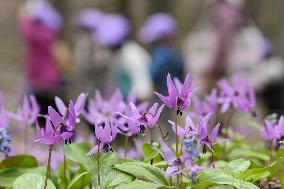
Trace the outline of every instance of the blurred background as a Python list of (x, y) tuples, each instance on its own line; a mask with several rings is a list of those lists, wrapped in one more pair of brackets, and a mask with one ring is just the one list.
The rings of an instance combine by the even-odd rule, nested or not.
[[(6, 1), (2, 0), (0, 21), (1, 25), (0, 34), (1, 43), (0, 48), (0, 87), (9, 108), (13, 110), (25, 93), (36, 93), (37, 99), (44, 101), (55, 95), (61, 96), (66, 99), (76, 95), (82, 90), (92, 94), (96, 88), (105, 91), (106, 96), (110, 90), (106, 85), (121, 89), (125, 97), (132, 88), (137, 91), (140, 100), (148, 100), (152, 95), (153, 90), (164, 92), (164, 83), (157, 79), (160, 75), (164, 77), (165, 73), (160, 73), (164, 63), (162, 59), (167, 59), (179, 66), (167, 66), (163, 72), (170, 70), (175, 77), (182, 78), (185, 73), (189, 72), (196, 77), (197, 82), (205, 91), (213, 86), (215, 80), (233, 73), (244, 73), (248, 74), (261, 99), (263, 99), (263, 109), (267, 112), (282, 112), (283, 104), (283, 64), (282, 59), (284, 55), (284, 24), (282, 8), (284, 4), (283, 0), (251, 0), (247, 1), (235, 0), (182, 0), (178, 1), (162, 0), (102, 0), (54, 0), (46, 2), (53, 10), (49, 11), (37, 5), (42, 0), (20, 0)], [(58, 70), (54, 72), (54, 68), (34, 65), (41, 65), (43, 59), (47, 60), (49, 55), (38, 55), (41, 53), (45, 54), (46, 49), (39, 47), (32, 47), (30, 38), (36, 35), (41, 39), (49, 35), (53, 35), (52, 43), (57, 44), (47, 48), (52, 48), (52, 57), (48, 64), (55, 64)], [(164, 12), (170, 19), (164, 18), (146, 26), (149, 16), (158, 12)], [(48, 82), (61, 82), (56, 86), (49, 86), (43, 73), (50, 76), (54, 74), (53, 78), (60, 77), (57, 81)], [(94, 9), (102, 17), (86, 13), (84, 21), (82, 14), (86, 9)], [(123, 15), (122, 21), (112, 22), (112, 15), (107, 18), (109, 14), (118, 14)], [(52, 29), (51, 33), (46, 32), (44, 22), (45, 18)], [(33, 20), (34, 24), (43, 25), (43, 28), (33, 28), (27, 19)], [(124, 48), (128, 42), (134, 42)], [(57, 63), (52, 63), (52, 59), (56, 59)], [(141, 73), (140, 79), (135, 77)], [(159, 22), (162, 26), (159, 31)]]

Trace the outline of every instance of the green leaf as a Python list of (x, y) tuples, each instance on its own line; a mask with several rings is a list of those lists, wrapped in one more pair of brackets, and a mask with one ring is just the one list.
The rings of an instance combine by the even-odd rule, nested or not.
[(245, 172), (250, 166), (250, 161), (239, 159), (235, 160), (234, 160), (228, 163), (229, 164), (225, 167), (225, 171), (227, 171), (232, 174), (237, 174), (241, 172)]
[(66, 145), (64, 147), (64, 152), (67, 158), (74, 162), (79, 164), (83, 166), (87, 171), (92, 172), (94, 170), (96, 162), (96, 158), (93, 154), (93, 156), (87, 156), (86, 154), (91, 150), (92, 146), (91, 144), (87, 143), (74, 143), (76, 144)]
[(108, 177), (106, 179), (108, 183), (107, 184), (106, 183), (107, 187), (112, 187), (117, 186), (121, 184), (125, 184), (129, 183), (133, 181), (135, 177), (133, 175), (123, 172), (120, 171), (116, 169), (112, 169), (107, 176)]
[(126, 162), (128, 163), (116, 164), (115, 167), (116, 168), (122, 171), (129, 173), (133, 175), (138, 179), (145, 181), (163, 185), (168, 185), (168, 183), (166, 179), (159, 169), (155, 167), (145, 163), (137, 162)]
[(117, 187), (114, 188), (116, 189), (157, 189), (162, 186), (161, 185), (152, 183), (151, 182), (147, 182), (140, 180), (136, 180), (128, 184), (124, 184), (120, 185)]
[(250, 169), (245, 172), (242, 176), (244, 179), (244, 180), (254, 182), (263, 178), (265, 178), (269, 176), (270, 174), (271, 173), (263, 168), (253, 168), (255, 169)]
[(159, 154), (155, 149), (154, 151), (151, 147), (151, 144), (147, 143), (144, 143), (142, 147), (143, 152), (144, 156), (144, 162), (146, 162), (146, 163), (152, 160), (153, 159), (154, 159), (159, 156)]
[[(110, 175), (110, 173), (113, 174), (117, 173), (113, 168), (115, 164), (122, 163), (129, 161), (131, 160), (127, 159), (123, 159), (118, 157), (116, 153), (102, 153), (100, 157), (100, 165), (99, 172), (100, 170), (101, 183), (100, 188), (106, 188), (109, 184), (113, 185), (112, 180), (115, 175)], [(93, 179), (93, 186), (97, 186), (98, 185), (97, 180), (97, 169), (98, 171), (97, 165), (97, 161), (94, 166), (95, 168), (93, 172), (92, 171)], [(131, 181), (134, 179), (132, 175), (131, 177)], [(120, 171), (121, 175), (125, 173)], [(97, 155), (96, 153), (95, 156)], [(125, 179), (124, 181), (126, 181)]]
[(82, 173), (78, 175), (74, 178), (71, 180), (70, 184), (69, 184), (67, 189), (74, 189), (83, 188), (89, 184), (91, 183), (91, 177), (89, 172), (86, 172)]
[(237, 148), (233, 150), (232, 151), (229, 155), (228, 157), (233, 160), (238, 158), (253, 159), (257, 159), (265, 161), (268, 161), (270, 157), (266, 153), (258, 152), (260, 151), (256, 151), (249, 149), (241, 148)]
[[(13, 189), (43, 189), (44, 187), (45, 181), (45, 177), (41, 175), (37, 174), (29, 173), (22, 175), (15, 180), (13, 184)], [(47, 189), (56, 189), (56, 188), (53, 183), (49, 180), (48, 179), (47, 185)]]
[(46, 169), (45, 167), (38, 167), (36, 168), (13, 168), (1, 169), (0, 172), (0, 186), (5, 187), (12, 187), (14, 180), (21, 175), (27, 173), (36, 173), (38, 174), (45, 175)]
[(247, 182), (243, 180), (238, 179), (228, 174), (221, 170), (217, 169), (216, 170), (206, 171), (202, 171), (199, 175), (198, 179), (202, 184), (202, 182), (215, 184), (222, 185), (228, 185), (233, 186), (238, 189), (259, 189), (258, 187), (251, 183)]
[(5, 159), (1, 161), (0, 165), (0, 169), (16, 167), (19, 168), (28, 168), (37, 167), (38, 165), (38, 163), (35, 157), (30, 155), (15, 155), (17, 156), (12, 156)]

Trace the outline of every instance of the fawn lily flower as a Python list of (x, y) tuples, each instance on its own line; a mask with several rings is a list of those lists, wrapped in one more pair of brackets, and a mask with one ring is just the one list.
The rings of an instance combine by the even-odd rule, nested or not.
[(278, 122), (273, 123), (273, 122), (269, 120), (265, 120), (264, 122), (264, 126), (261, 130), (261, 135), (263, 139), (268, 140), (273, 142), (278, 140), (279, 139), (283, 136), (284, 136), (284, 116), (281, 116)]
[(10, 120), (10, 116), (9, 115), (4, 108), (3, 102), (3, 98), (1, 94), (0, 95), (0, 130), (3, 129), (5, 129), (8, 125)]
[(95, 147), (88, 152), (87, 155), (91, 155), (97, 152), (98, 150), (99, 149), (106, 148), (107, 151), (112, 151), (112, 149), (110, 143), (116, 138), (117, 132), (117, 126), (115, 122), (108, 121), (97, 124), (95, 126), (96, 133), (95, 133), (97, 140), (100, 143), (96, 145), (95, 146)]
[(224, 79), (223, 79), (218, 82), (218, 86), (220, 90), (220, 96), (218, 100), (219, 103), (222, 104), (221, 111), (223, 113), (227, 111), (231, 105), (236, 109), (242, 112), (245, 112), (251, 109), (255, 104), (255, 93), (254, 91), (248, 82), (248, 81), (241, 79), (239, 75), (234, 75), (232, 78), (232, 85), (231, 85)]
[(266, 140), (268, 140), (273, 141), (278, 139), (279, 137), (279, 132), (276, 126), (273, 125), (270, 121), (266, 120), (265, 119), (264, 126), (261, 131), (261, 136)]
[(190, 138), (198, 133), (197, 131), (198, 127), (193, 123), (192, 119), (188, 116), (186, 118), (185, 128), (183, 128), (178, 125), (177, 126), (177, 131), (176, 130), (176, 123), (172, 121), (169, 120), (168, 122), (170, 123), (174, 132), (178, 134), (179, 137), (182, 141), (185, 138)]
[(212, 114), (216, 112), (218, 103), (217, 96), (217, 90), (215, 89), (213, 89), (209, 95), (205, 95), (205, 97), (204, 101), (199, 100), (198, 97), (194, 96), (193, 95), (192, 101), (194, 108), (194, 112), (191, 112), (190, 115), (192, 115), (194, 117), (198, 118), (198, 119), (203, 117), (210, 113)]
[(118, 114), (134, 123), (138, 125), (140, 125), (140, 132), (143, 133), (147, 125), (148, 126), (152, 126), (156, 124), (162, 112), (165, 105), (160, 106), (159, 110), (158, 107), (158, 103), (156, 103), (151, 107), (150, 107), (148, 111), (146, 111), (141, 114), (140, 115), (139, 111), (135, 105), (131, 102), (130, 105), (131, 109), (131, 113), (132, 115), (130, 117), (125, 115), (118, 112)]
[(35, 141), (41, 143), (42, 143), (50, 145), (54, 145), (60, 143), (61, 140), (64, 140), (66, 145), (68, 141), (71, 144), (71, 140), (74, 134), (76, 123), (76, 118), (75, 109), (72, 100), (69, 105), (68, 112), (68, 118), (67, 116), (63, 117), (51, 107), (49, 105), (48, 110), (48, 116), (46, 116), (46, 122), (45, 129), (43, 128), (39, 128), (38, 124), (37, 127), (37, 131), (38, 137), (39, 139)]
[(162, 151), (162, 152), (158, 149), (154, 147), (151, 147), (155, 150), (160, 153), (160, 154), (166, 162), (168, 166), (168, 167), (165, 172), (165, 177), (174, 176), (183, 172), (184, 171), (181, 167), (189, 158), (190, 157), (186, 154), (181, 155), (179, 158), (176, 158), (173, 152), (167, 144), (161, 139), (160, 138), (160, 143)]
[(211, 132), (210, 136), (207, 129), (207, 124), (209, 119), (211, 115), (209, 113), (204, 119), (202, 124), (200, 124), (198, 130), (198, 135), (199, 141), (202, 145), (203, 143), (203, 153), (206, 153), (206, 145), (212, 152), (213, 150), (212, 148), (217, 136), (219, 129), (220, 125), (219, 123), (217, 124), (216, 125)]
[(175, 108), (177, 109), (177, 113), (182, 115), (182, 111), (187, 107), (189, 106), (190, 102), (190, 95), (191, 91), (190, 91), (192, 81), (188, 73), (182, 86), (176, 85), (173, 82), (169, 73), (167, 76), (167, 78), (168, 96), (164, 96), (156, 92), (155, 93), (160, 99), (160, 100), (164, 102), (164, 104), (170, 108)]
[(40, 111), (40, 108), (38, 104), (34, 95), (30, 95), (28, 96), (24, 96), (23, 102), (19, 108), (18, 106), (17, 114), (15, 114), (11, 113), (11, 116), (15, 119), (29, 125), (31, 125), (35, 123), (37, 119), (38, 115)]
[[(87, 94), (85, 93), (81, 93), (77, 98), (77, 99), (74, 106), (75, 112), (76, 115), (78, 116), (83, 112), (86, 100)], [(62, 116), (66, 116), (67, 112), (67, 108), (63, 101), (58, 97), (56, 95), (55, 100), (56, 106), (59, 112)]]

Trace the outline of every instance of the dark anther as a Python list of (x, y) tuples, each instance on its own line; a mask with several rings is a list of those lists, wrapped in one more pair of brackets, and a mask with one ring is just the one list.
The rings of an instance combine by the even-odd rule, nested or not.
[(99, 126), (100, 126), (104, 128), (105, 128), (105, 123), (103, 122), (98, 125)]
[(203, 154), (206, 154), (206, 145), (203, 145), (203, 151), (202, 149)]
[(144, 125), (140, 125), (140, 133), (144, 133), (145, 129), (146, 129)]
[(107, 152), (113, 152), (113, 150), (110, 144), (105, 144), (104, 147), (105, 148)]

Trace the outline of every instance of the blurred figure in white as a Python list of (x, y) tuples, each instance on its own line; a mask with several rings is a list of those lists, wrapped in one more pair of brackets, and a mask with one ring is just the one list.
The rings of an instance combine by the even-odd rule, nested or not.
[(111, 70), (112, 76), (111, 81), (109, 81), (111, 86), (110, 91), (116, 90), (114, 88), (119, 88), (125, 98), (126, 97), (132, 89), (136, 94), (138, 100), (145, 100), (149, 98), (152, 94), (152, 85), (149, 74), (148, 69), (150, 58), (146, 50), (141, 47), (138, 43), (134, 41), (129, 39), (130, 27), (128, 20), (124, 17), (120, 15), (116, 14), (109, 14), (104, 17), (102, 23), (98, 29), (95, 36), (96, 40), (101, 46), (109, 48), (111, 51), (111, 58), (110, 62), (112, 71)]

